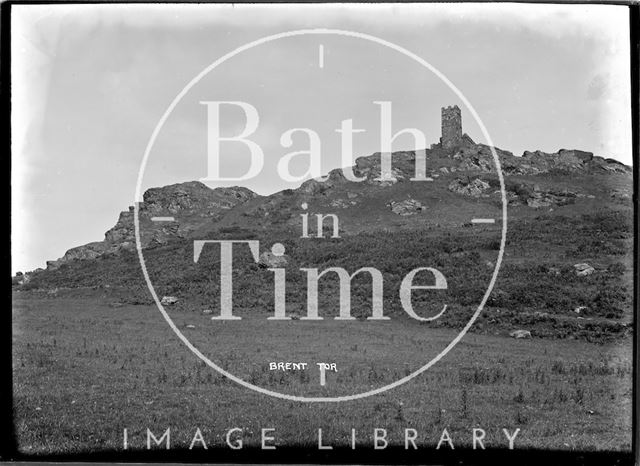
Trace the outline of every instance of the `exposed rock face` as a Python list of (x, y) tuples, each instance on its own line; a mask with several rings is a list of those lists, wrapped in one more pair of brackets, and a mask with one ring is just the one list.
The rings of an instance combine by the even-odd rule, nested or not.
[(325, 184), (327, 182), (322, 182), (315, 179), (312, 179), (305, 182), (301, 185), (300, 190), (303, 194), (313, 195), (321, 193), (326, 190), (329, 186)]
[[(198, 181), (170, 185), (160, 188), (153, 188), (146, 191), (139, 209), (139, 215), (141, 234), (141, 243), (143, 248), (165, 244), (172, 238), (183, 238), (200, 225), (220, 218), (223, 213), (238, 205), (258, 196), (252, 191), (243, 187), (235, 187), (211, 189)], [(129, 207), (128, 211), (121, 212), (117, 224), (105, 233), (105, 240), (70, 249), (61, 259), (47, 262), (47, 269), (55, 269), (70, 261), (94, 259), (104, 254), (116, 253), (123, 250), (135, 250), (134, 207)], [(175, 222), (153, 222), (151, 217), (175, 217)]]
[[(533, 208), (542, 208), (554, 206), (561, 206), (571, 204), (579, 197), (588, 197), (588, 196), (566, 189), (561, 190), (555, 189), (543, 188), (536, 184), (526, 183), (523, 182), (519, 183), (507, 183), (506, 188), (506, 198), (509, 206), (524, 205)], [(500, 196), (500, 190), (495, 190), (492, 195)]]
[(631, 168), (614, 159), (607, 158), (605, 159), (599, 158), (594, 158), (594, 162), (597, 162), (597, 166), (602, 169), (609, 172), (627, 173), (631, 173)]
[(312, 179), (305, 182), (297, 189), (302, 193), (312, 195), (322, 194), (325, 191), (348, 182), (341, 169), (335, 169), (330, 172), (326, 180), (320, 181), (316, 179)]
[[(218, 220), (227, 211), (238, 205), (258, 196), (248, 188), (236, 187), (211, 189), (199, 182), (187, 182), (160, 188), (153, 188), (146, 191), (143, 197), (143, 203), (140, 207), (140, 216), (143, 233), (140, 238), (144, 248), (151, 245), (164, 244), (172, 237), (184, 237), (202, 223)], [(129, 242), (135, 243), (135, 239), (133, 227), (133, 208), (129, 207), (129, 212), (121, 213), (121, 219), (116, 226), (105, 234), (105, 241), (118, 243)], [(157, 223), (151, 222), (151, 217), (173, 216), (176, 221), (169, 223)]]
[(485, 182), (478, 178), (471, 181), (466, 181), (462, 179), (458, 178), (449, 184), (448, 189), (453, 192), (467, 196), (478, 197), (482, 196), (490, 187), (489, 183)]
[(257, 195), (247, 188), (239, 187), (210, 189), (202, 183), (194, 181), (172, 185), (161, 188), (153, 188), (146, 191), (143, 196), (144, 204), (144, 210), (151, 215), (158, 215), (194, 213), (202, 217), (214, 215), (221, 210), (228, 210), (238, 204), (253, 198)]
[(549, 172), (553, 170), (584, 171), (597, 171), (602, 170), (611, 172), (630, 173), (631, 168), (613, 159), (607, 159), (600, 157), (596, 157), (593, 153), (574, 149), (570, 150), (561, 149), (555, 153), (547, 153), (540, 151), (531, 152), (526, 150), (522, 156), (525, 163), (529, 164), (536, 170), (541, 173)]
[[(491, 147), (483, 144), (472, 144), (461, 148), (454, 153), (453, 159), (459, 161), (457, 169), (462, 170), (489, 172), (495, 172), (497, 171)], [(510, 174), (529, 173), (538, 173), (534, 170), (526, 164), (522, 165), (522, 160), (516, 157), (510, 152), (494, 147), (494, 149), (500, 161), (503, 172)]]
[[(73, 248), (67, 251), (63, 257), (54, 261), (47, 261), (47, 269), (55, 269), (60, 267), (64, 263), (75, 260), (81, 260), (94, 259), (108, 251), (110, 247), (104, 242), (94, 242), (86, 245)], [(124, 242), (119, 245), (119, 248), (125, 248), (136, 247), (129, 242)]]
[(553, 206), (555, 205), (560, 206), (569, 204), (573, 202), (577, 196), (576, 193), (569, 191), (560, 192), (550, 191), (545, 192), (537, 190), (534, 190), (526, 200), (527, 206), (534, 208), (540, 208)]
[[(555, 170), (576, 171), (587, 171), (602, 170), (610, 172), (631, 173), (631, 168), (613, 159), (605, 159), (601, 157), (595, 157), (593, 153), (574, 149), (569, 150), (563, 149), (553, 153), (538, 151), (533, 152), (525, 151), (521, 157), (516, 157), (510, 152), (494, 147), (504, 175), (536, 175), (542, 173), (547, 173)], [(452, 158), (458, 161), (457, 170), (488, 172), (496, 173), (496, 168), (491, 147), (483, 144), (465, 144), (456, 150)]]
[(561, 159), (568, 160), (578, 160), (582, 163), (586, 163), (592, 161), (594, 156), (593, 153), (579, 150), (569, 150), (561, 149), (558, 151), (558, 155)]
[(418, 201), (411, 198), (406, 200), (400, 201), (391, 201), (390, 204), (392, 212), (399, 215), (404, 216), (408, 216), (417, 214), (424, 210), (424, 206)]
[(132, 227), (134, 223), (134, 212), (132, 207), (130, 207), (129, 211), (121, 212), (115, 226), (113, 227), (105, 233), (105, 242), (112, 243), (121, 243), (127, 241), (131, 241), (131, 239), (135, 239), (132, 234)]
[(348, 200), (340, 198), (339, 198), (334, 200), (330, 203), (331, 207), (344, 209), (357, 204), (357, 202), (352, 200)]
[[(547, 153), (540, 151), (525, 151), (521, 157), (516, 157), (510, 152), (493, 147), (499, 159), (504, 175), (532, 175), (549, 172), (555, 170), (583, 171), (596, 170), (603, 170), (611, 172), (630, 172), (630, 168), (612, 159), (605, 159), (601, 157), (594, 157), (593, 153), (575, 149), (569, 150), (561, 149), (555, 153)], [(483, 144), (465, 144), (453, 154), (453, 159), (459, 161), (458, 170), (462, 170), (486, 172), (495, 172), (496, 168), (492, 153), (491, 147)]]
[(381, 179), (381, 155), (378, 151), (369, 157), (361, 157), (356, 160), (356, 164), (353, 170), (354, 174), (359, 177), (366, 177), (365, 183), (386, 187), (393, 185), (400, 181), (404, 181), (408, 178), (405, 173), (410, 173), (413, 169), (413, 164), (415, 160), (415, 151), (405, 151), (392, 153), (391, 178), (387, 179)]
[[(386, 187), (394, 185), (399, 182), (407, 181), (414, 173), (415, 151), (399, 151), (392, 154), (391, 175), (390, 179), (381, 179), (381, 153), (377, 152), (369, 156), (356, 158), (356, 165), (351, 168), (355, 177), (363, 179), (362, 183), (380, 187)], [(329, 172), (328, 177), (324, 182), (317, 179), (312, 179), (304, 182), (296, 191), (303, 194), (310, 195), (315, 195), (322, 194), (334, 188), (353, 183), (344, 176), (342, 169), (335, 169)], [(358, 196), (354, 193), (349, 193), (349, 199)]]

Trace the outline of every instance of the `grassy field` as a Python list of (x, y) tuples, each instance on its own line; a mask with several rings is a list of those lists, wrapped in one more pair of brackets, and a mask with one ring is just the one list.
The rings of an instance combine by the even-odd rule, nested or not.
[[(231, 451), (224, 441), (228, 428), (241, 428), (245, 450), (261, 445), (261, 428), (275, 428), (276, 445), (317, 451), (317, 429), (323, 429), (323, 443), (350, 450), (352, 428), (361, 451), (372, 451), (374, 428), (387, 429), (389, 445), (403, 449), (405, 429), (416, 429), (418, 447), (433, 451), (446, 428), (457, 450), (472, 447), (472, 428), (484, 429), (486, 448), (505, 448), (509, 445), (503, 431), (521, 429), (514, 444), (517, 450), (538, 449), (562, 451), (629, 451), (631, 447), (632, 384), (632, 230), (628, 208), (619, 208), (565, 216), (556, 212), (510, 220), (504, 259), (496, 285), (479, 319), (460, 343), (429, 371), (393, 390), (361, 400), (337, 403), (310, 404), (270, 398), (228, 380), (196, 358), (171, 330), (151, 301), (135, 253), (127, 252), (90, 261), (78, 261), (35, 276), (30, 283), (14, 290), (13, 321), (14, 419), (19, 452), (29, 455), (123, 452), (123, 429), (127, 428), (129, 452), (157, 453), (145, 451), (147, 427), (159, 436), (170, 426), (172, 449), (188, 449), (198, 427), (212, 452)], [(215, 239), (260, 239), (261, 251), (280, 241), (286, 245), (291, 262), (287, 267), (287, 312), (306, 313), (306, 281), (300, 268), (341, 266), (350, 271), (370, 265), (383, 272), (385, 322), (363, 320), (371, 311), (371, 282), (362, 276), (352, 280), (352, 314), (357, 321), (334, 321), (339, 301), (337, 279), (326, 279), (319, 286), (322, 321), (267, 321), (273, 307), (273, 273), (256, 265), (245, 247), (234, 253), (234, 314), (244, 317), (241, 321), (214, 322), (202, 309), (219, 310), (219, 253), (213, 248), (204, 250), (197, 265), (193, 263), (193, 242), (188, 238), (144, 251), (147, 267), (159, 295), (178, 296), (179, 303), (167, 308), (174, 323), (202, 353), (217, 364), (256, 386), (296, 396), (344, 396), (379, 388), (412, 373), (441, 352), (467, 322), (485, 292), (499, 249), (497, 226), (406, 229), (346, 235), (340, 240), (300, 240), (295, 232), (280, 230), (257, 232), (232, 225), (209, 233)], [(413, 302), (420, 315), (433, 315), (446, 302), (449, 310), (436, 322), (424, 324), (408, 318), (399, 305), (398, 288), (407, 271), (419, 266), (435, 266), (446, 276), (450, 286), (442, 296), (414, 293)], [(282, 373), (269, 370), (269, 362), (306, 362), (309, 369)], [(337, 364), (337, 373), (327, 372), (325, 386), (320, 384), (319, 362)], [(573, 266), (581, 261), (593, 265), (595, 273), (579, 278)], [(517, 340), (507, 337), (513, 329), (531, 330), (531, 340)]]
[[(204, 365), (179, 341), (153, 305), (112, 306), (99, 296), (42, 298), (23, 291), (14, 295), (13, 316), (14, 418), (19, 451), (25, 454), (51, 454), (122, 450), (122, 431), (127, 427), (130, 449), (144, 449), (146, 427), (159, 435), (170, 426), (172, 447), (187, 448), (199, 426), (209, 447), (226, 448), (223, 437), (229, 428), (241, 427), (245, 447), (260, 446), (260, 428), (275, 428), (276, 444), (317, 448), (317, 429), (322, 427), (325, 443), (348, 447), (352, 428), (358, 430), (357, 445), (371, 449), (373, 428), (386, 428), (390, 445), (403, 445), (404, 428), (416, 428), (419, 448), (434, 448), (446, 427), (457, 449), (471, 446), (471, 428), (478, 427), (486, 430), (486, 447), (507, 447), (502, 429), (521, 429), (515, 442), (516, 449), (590, 450), (627, 451), (631, 444), (631, 336), (603, 344), (572, 340), (517, 339), (470, 333), (446, 357), (427, 372), (399, 388), (367, 399), (341, 403), (306, 404), (264, 397), (229, 381)], [(291, 394), (332, 395), (366, 391), (393, 381), (426, 362), (458, 333), (450, 328), (431, 328), (400, 319), (384, 322), (268, 322), (263, 315), (238, 322), (215, 323), (198, 312), (171, 310), (176, 324), (209, 358), (257, 385)], [(309, 362), (309, 370), (285, 374), (268, 371), (269, 361)], [(339, 372), (327, 374), (327, 386), (321, 387), (315, 362), (336, 362)], [(293, 334), (298, 342), (293, 350), (287, 346)]]

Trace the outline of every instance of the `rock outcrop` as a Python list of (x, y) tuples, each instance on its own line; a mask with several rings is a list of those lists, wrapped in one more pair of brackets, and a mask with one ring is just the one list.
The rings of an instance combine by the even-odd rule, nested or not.
[[(203, 224), (217, 220), (233, 207), (257, 197), (256, 193), (244, 187), (232, 187), (211, 189), (202, 183), (194, 181), (176, 184), (160, 188), (153, 188), (146, 191), (143, 196), (143, 202), (139, 205), (140, 236), (142, 247), (147, 248), (165, 244), (173, 238), (183, 238)], [(113, 254), (125, 250), (134, 250), (136, 244), (134, 222), (134, 207), (130, 206), (128, 211), (121, 212), (115, 225), (105, 233), (104, 241), (91, 243), (68, 250), (62, 258), (47, 262), (47, 269), (55, 269), (66, 263), (73, 261), (94, 259), (105, 254)], [(174, 217), (174, 222), (154, 222), (152, 217)]]
[(468, 196), (479, 197), (485, 194), (485, 192), (490, 188), (490, 184), (478, 178), (471, 180), (466, 180), (458, 178), (451, 182), (448, 187), (449, 191)]
[[(143, 249), (164, 245), (173, 239), (185, 238), (202, 226), (217, 222), (233, 209), (259, 196), (247, 188), (237, 187), (211, 189), (199, 182), (188, 182), (147, 190), (139, 207), (141, 234), (140, 238)], [(381, 153), (375, 153), (370, 156), (357, 158), (353, 171), (354, 176), (365, 179), (360, 184), (348, 180), (340, 169), (331, 170), (324, 182), (314, 179), (306, 181), (297, 189), (283, 191), (267, 197), (261, 203), (253, 203), (242, 215), (274, 222), (276, 218), (291, 227), (298, 216), (293, 211), (292, 199), (307, 200), (324, 197), (329, 208), (344, 209), (361, 204), (364, 197), (353, 192), (352, 187), (367, 186), (368, 190), (391, 187), (399, 183), (406, 183), (415, 176), (416, 151), (399, 151), (392, 154), (392, 179), (381, 180)], [(461, 138), (462, 144), (446, 149), (436, 145), (436, 149), (426, 150), (426, 174), (430, 181), (446, 179), (453, 174), (458, 177), (447, 184), (449, 191), (471, 197), (487, 197), (500, 194), (494, 189), (489, 194), (490, 184), (479, 178), (478, 174), (495, 174), (496, 170), (491, 146), (475, 143), (463, 134)], [(518, 175), (524, 176), (539, 175), (557, 170), (574, 171), (587, 174), (596, 173), (631, 174), (631, 168), (614, 160), (595, 156), (590, 152), (574, 149), (548, 153), (540, 151), (525, 152), (521, 158), (499, 148), (494, 148), (505, 176)], [(121, 213), (115, 225), (105, 233), (105, 240), (70, 249), (62, 258), (47, 263), (47, 269), (55, 269), (68, 262), (79, 260), (91, 260), (106, 254), (112, 254), (135, 249), (134, 206)], [(566, 190), (537, 189), (526, 186), (514, 187), (512, 182), (506, 193), (509, 205), (522, 205), (537, 209), (573, 203), (579, 197), (594, 196)], [(416, 199), (391, 205), (391, 211), (402, 216), (413, 215), (424, 208)], [(620, 203), (628, 202), (632, 195), (627, 191), (620, 189), (611, 191), (611, 197)], [(153, 222), (152, 217), (173, 217), (175, 221)]]
[[(631, 168), (613, 159), (594, 156), (591, 152), (574, 149), (561, 149), (554, 153), (525, 151), (521, 158), (499, 148), (476, 143), (462, 131), (461, 112), (457, 106), (442, 108), (442, 137), (440, 142), (423, 151), (427, 161), (418, 166), (420, 174), (416, 175), (418, 151), (399, 151), (391, 154), (391, 178), (381, 179), (381, 156), (379, 152), (357, 159), (351, 171), (362, 181), (354, 182), (346, 178), (341, 169), (330, 170), (325, 181), (314, 179), (306, 181), (297, 189), (288, 189), (253, 202), (258, 196), (248, 188), (236, 187), (211, 189), (199, 182), (188, 182), (147, 190), (139, 207), (140, 241), (143, 248), (151, 248), (163, 245), (175, 239), (187, 238), (195, 232), (228, 218), (240, 206), (238, 218), (250, 219), (250, 229), (258, 225), (263, 228), (275, 225), (284, 228), (297, 227), (300, 204), (314, 200), (325, 210), (347, 209), (351, 212), (368, 208), (369, 200), (380, 196), (379, 188), (397, 189), (406, 200), (372, 204), (379, 208), (385, 204), (398, 216), (410, 216), (424, 210), (424, 204), (441, 200), (434, 196), (430, 199), (423, 198), (420, 193), (407, 187), (411, 179), (417, 177), (430, 183), (413, 184), (421, 189), (436, 185), (444, 185), (450, 192), (475, 198), (493, 198), (500, 195), (493, 182), (481, 179), (484, 175), (496, 174), (495, 151), (505, 177), (539, 176), (547, 173), (564, 175), (568, 172), (589, 175), (599, 174), (630, 175)], [(70, 249), (62, 258), (46, 263), (49, 270), (74, 261), (95, 259), (101, 256), (135, 249), (134, 206), (127, 210), (121, 213), (115, 225), (105, 233), (105, 240)], [(538, 209), (571, 204), (581, 197), (594, 198), (593, 194), (547, 188), (531, 187), (519, 180), (507, 183), (506, 195), (509, 205), (518, 205)], [(628, 203), (631, 198), (631, 190), (615, 189), (607, 191), (616, 203)], [(154, 217), (172, 218), (172, 221), (154, 221)], [(226, 226), (237, 228), (236, 223), (230, 222)], [(15, 282), (29, 280), (22, 277)]]
[[(555, 170), (574, 171), (594, 171), (602, 170), (610, 172), (630, 173), (631, 169), (623, 164), (612, 159), (597, 157), (592, 153), (575, 149), (569, 150), (562, 149), (554, 153), (547, 153), (540, 151), (525, 151), (521, 157), (516, 157), (510, 152), (494, 147), (500, 162), (503, 173), (507, 175), (533, 175), (551, 172)], [(482, 144), (472, 144), (457, 149), (452, 158), (458, 162), (457, 170), (461, 170), (485, 172), (496, 172), (496, 166), (490, 146)]]

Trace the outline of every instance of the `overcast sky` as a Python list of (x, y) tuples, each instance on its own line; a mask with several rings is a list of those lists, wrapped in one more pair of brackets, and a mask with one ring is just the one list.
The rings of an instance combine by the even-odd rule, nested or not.
[[(347, 30), (375, 36), (413, 52), (445, 75), (464, 95), (478, 113), (496, 146), (520, 155), (525, 150), (556, 151), (561, 148), (579, 148), (631, 164), (629, 77), (628, 9), (622, 6), (457, 4), (411, 5), (236, 5), (14, 5), (12, 19), (13, 142), (12, 153), (12, 271), (31, 270), (63, 255), (68, 248), (101, 239), (123, 210), (133, 203), (138, 169), (151, 134), (171, 102), (195, 76), (227, 52), (266, 36), (299, 29), (324, 28)], [(486, 142), (467, 108), (437, 76), (397, 51), (358, 38), (333, 35), (307, 35), (280, 39), (242, 52), (206, 75), (179, 102), (167, 120), (150, 155), (143, 182), (144, 188), (203, 178), (207, 173), (207, 113), (200, 101), (244, 101), (258, 110), (261, 124), (252, 137), (265, 152), (265, 167), (259, 176), (241, 183), (213, 183), (209, 186), (241, 184), (265, 195), (300, 183), (286, 183), (277, 176), (276, 163), (287, 153), (309, 147), (304, 136), (294, 137), (291, 148), (282, 147), (279, 137), (290, 128), (311, 128), (320, 135), (323, 173), (340, 165), (339, 122), (352, 118), (355, 128), (367, 130), (354, 136), (354, 156), (366, 155), (379, 150), (379, 108), (373, 101), (392, 101), (394, 131), (410, 126), (424, 131), (428, 145), (440, 137), (440, 107), (457, 103), (462, 109), (464, 130), (478, 142)], [(222, 176), (241, 175), (248, 167), (248, 154), (237, 144), (229, 143), (222, 150)], [(245, 122), (241, 111), (223, 113), (222, 135), (238, 134)], [(399, 137), (393, 150), (415, 148), (411, 136)], [(304, 173), (305, 164), (293, 164), (293, 173)]]

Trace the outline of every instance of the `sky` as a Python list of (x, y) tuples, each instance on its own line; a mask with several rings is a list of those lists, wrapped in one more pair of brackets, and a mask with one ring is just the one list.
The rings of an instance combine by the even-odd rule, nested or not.
[[(457, 104), (462, 109), (463, 129), (477, 142), (488, 143), (469, 109), (439, 75), (454, 85), (474, 108), (496, 146), (519, 155), (526, 150), (584, 149), (631, 165), (631, 141), (628, 8), (624, 6), (598, 5), (491, 4), (319, 5), (166, 5), (12, 5), (12, 272), (32, 270), (62, 256), (70, 248), (104, 238), (104, 233), (135, 200), (136, 182), (145, 150), (164, 113), (180, 93), (184, 93), (159, 129), (142, 177), (142, 189), (207, 178), (211, 137), (206, 102), (244, 102), (256, 109), (260, 122), (250, 137), (265, 155), (261, 172), (243, 181), (207, 181), (208, 187), (243, 185), (263, 195), (301, 184), (283, 180), (276, 169), (289, 153), (310, 149), (308, 132), (293, 131), (290, 142), (283, 134), (304, 127), (318, 135), (317, 157), (322, 174), (342, 165), (341, 121), (350, 119), (359, 131), (352, 136), (354, 157), (380, 151), (380, 102), (392, 102), (392, 132), (411, 127), (423, 131), (428, 145), (440, 137), (440, 107)], [(240, 52), (191, 83), (204, 70), (226, 54), (259, 39), (283, 32), (317, 28), (349, 31), (373, 36), (409, 51), (427, 62), (436, 73), (399, 51), (359, 37), (330, 34), (306, 34), (269, 41)], [(220, 143), (220, 176), (240, 178), (251, 166), (248, 148), (240, 142)], [(220, 108), (220, 133), (224, 138), (240, 135), (248, 120), (240, 106), (227, 104)], [(305, 156), (293, 156), (290, 165), (291, 176), (303, 178), (309, 166)], [(393, 150), (416, 149), (412, 136), (403, 134), (394, 141)]]

